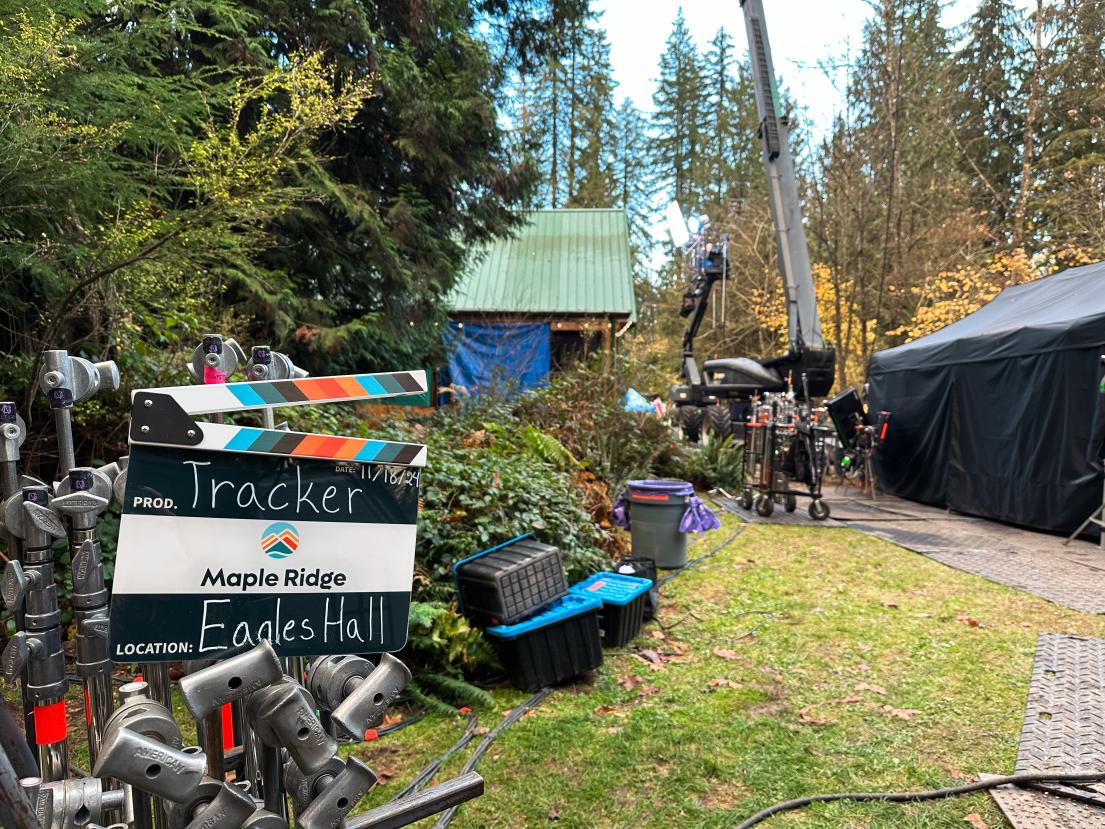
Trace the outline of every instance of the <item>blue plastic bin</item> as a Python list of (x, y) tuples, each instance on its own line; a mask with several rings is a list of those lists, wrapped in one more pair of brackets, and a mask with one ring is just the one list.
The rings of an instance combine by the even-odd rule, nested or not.
[(601, 665), (603, 660), (599, 618), (603, 605), (599, 598), (581, 594), (568, 593), (536, 616), (516, 624), (489, 627), (485, 631), (515, 686), (522, 690), (534, 690), (564, 682)]
[(607, 647), (620, 647), (636, 638), (642, 626), (648, 591), (653, 587), (650, 579), (608, 572), (600, 572), (569, 588), (569, 594), (588, 596), (600, 599), (604, 605), (600, 614), (600, 629), (603, 645)]

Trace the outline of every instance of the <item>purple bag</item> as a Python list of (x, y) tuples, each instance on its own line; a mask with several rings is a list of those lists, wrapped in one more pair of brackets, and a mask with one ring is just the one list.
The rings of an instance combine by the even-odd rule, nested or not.
[(695, 533), (704, 532), (719, 528), (721, 524), (717, 516), (698, 496), (692, 497), (682, 518), (679, 527), (680, 531), (686, 533)]
[(628, 511), (628, 504), (626, 496), (626, 491), (623, 490), (616, 498), (613, 503), (612, 518), (614, 524), (627, 530), (631, 529)]
[(631, 529), (629, 493), (633, 492), (643, 497), (656, 496), (663, 500), (663, 496), (690, 497), (685, 511), (680, 522), (679, 531), (686, 533), (706, 532), (720, 527), (720, 521), (701, 499), (693, 495), (694, 490), (691, 484), (680, 481), (648, 480), (637, 480), (628, 482), (628, 487), (619, 494), (613, 504), (612, 519), (615, 524), (625, 529)]

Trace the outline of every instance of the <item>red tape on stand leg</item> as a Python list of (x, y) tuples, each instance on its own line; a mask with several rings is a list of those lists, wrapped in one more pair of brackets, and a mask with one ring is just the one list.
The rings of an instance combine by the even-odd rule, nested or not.
[(86, 725), (91, 727), (92, 723), (92, 718), (90, 702), (90, 694), (87, 686), (84, 690), (84, 699), (86, 719)]
[(234, 748), (236, 744), (235, 740), (233, 722), (232, 707), (230, 703), (225, 703), (221, 709), (222, 735), (222, 746), (224, 751), (228, 751)]
[(34, 711), (35, 735), (36, 744), (41, 745), (53, 744), (65, 740), (67, 736), (67, 714), (64, 700), (53, 704), (35, 706)]

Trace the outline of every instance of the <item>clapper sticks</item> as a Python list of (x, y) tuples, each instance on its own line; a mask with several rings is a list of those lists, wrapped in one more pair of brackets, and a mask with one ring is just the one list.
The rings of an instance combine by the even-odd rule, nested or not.
[[(17, 626), (1, 657), (5, 679), (19, 682), (26, 710), (22, 730), (0, 706), (0, 825), (69, 829), (110, 826), (114, 829), (279, 829), (335, 827), (375, 784), (376, 776), (359, 759), (339, 755), (339, 743), (363, 740), (410, 680), (410, 671), (390, 653), (405, 645), (413, 572), (419, 484), (427, 447), (360, 437), (304, 433), (274, 427), (276, 408), (389, 398), (427, 391), (423, 371), (312, 377), (267, 345), (252, 348), (249, 358), (234, 340), (208, 333), (188, 363), (194, 385), (133, 391), (128, 455), (100, 468), (77, 456), (71, 410), (99, 392), (119, 388), (118, 368), (57, 350), (45, 352), (38, 383), (54, 414), (59, 469), (52, 485), (20, 473), (25, 427), (13, 404), (0, 402), (0, 535), (7, 558), (0, 593)], [(357, 826), (402, 826), (481, 795), (483, 779), (470, 774), (370, 812)], [(84, 684), (83, 718), (91, 775), (70, 763), (73, 674)], [(99, 524), (114, 498), (122, 508), (111, 596), (101, 560)], [(72, 624), (63, 625), (54, 557), (63, 538), (70, 554)], [(172, 705), (178, 698), (196, 725), (198, 745), (187, 746)], [(70, 630), (74, 638), (70, 657), (62, 643)]]

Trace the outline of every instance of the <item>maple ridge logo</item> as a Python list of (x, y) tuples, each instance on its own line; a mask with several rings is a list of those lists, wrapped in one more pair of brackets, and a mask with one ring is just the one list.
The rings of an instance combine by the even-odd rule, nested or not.
[(295, 552), (300, 544), (300, 536), (294, 525), (286, 522), (279, 522), (269, 525), (262, 534), (261, 543), (261, 550), (269, 557), (278, 560), (286, 558)]

